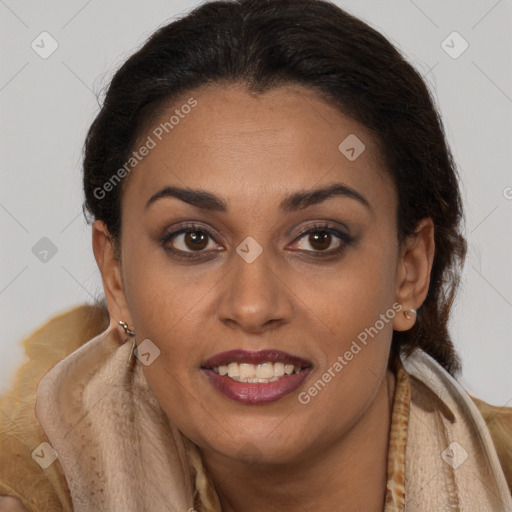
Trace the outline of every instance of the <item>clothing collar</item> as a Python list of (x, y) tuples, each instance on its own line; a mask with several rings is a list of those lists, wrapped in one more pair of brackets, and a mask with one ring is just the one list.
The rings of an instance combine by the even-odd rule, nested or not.
[[(403, 389), (396, 397), (393, 413), (393, 426), (390, 438), (396, 449), (392, 451), (389, 463), (391, 474), (404, 475), (403, 480), (397, 477), (394, 492), (396, 501), (387, 511), (432, 511), (451, 510), (462, 511), (491, 510), (495, 512), (512, 512), (512, 498), (490, 434), (485, 422), (474, 402), (457, 381), (438, 362), (421, 350), (415, 350), (409, 357), (402, 357), (403, 371), (398, 369), (398, 380)], [(392, 479), (387, 488), (393, 487)]]
[(408, 375), (403, 367), (401, 360), (397, 360), (396, 364), (395, 381), (395, 388), (393, 402), (390, 433), (389, 438), (387, 468), (387, 483), (385, 503), (385, 512), (394, 512), (403, 511), (405, 507), (405, 460), (409, 412), (410, 392), (410, 383)]

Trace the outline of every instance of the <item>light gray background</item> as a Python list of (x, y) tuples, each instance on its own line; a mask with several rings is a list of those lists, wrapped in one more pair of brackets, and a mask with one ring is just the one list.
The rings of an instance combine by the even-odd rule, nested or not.
[[(0, 286), (1, 335), (0, 340), (0, 391), (6, 389), (23, 357), (20, 341), (51, 316), (102, 294), (102, 287), (90, 244), (90, 228), (85, 224), (81, 211), (82, 194), (80, 178), (81, 150), (87, 128), (98, 110), (96, 97), (118, 66), (159, 26), (201, 2), (171, 1), (132, 1), (106, 0), (72, 1), (0, 0), (0, 36), (3, 50), (0, 77), (0, 102), (2, 109), (0, 216), (1, 241)], [(471, 392), (494, 404), (512, 404), (512, 242), (512, 176), (511, 169), (512, 93), (511, 45), (512, 7), (511, 0), (434, 0), (359, 1), (346, 0), (335, 3), (361, 18), (390, 38), (426, 78), (439, 104), (449, 141), (462, 176), (469, 250), (461, 290), (450, 326), (464, 365), (462, 383)], [(42, 59), (30, 46), (43, 30), (49, 32), (60, 46), (48, 59)], [(467, 50), (454, 60), (440, 44), (455, 30), (470, 44)], [(42, 237), (50, 238), (58, 252), (46, 262), (40, 261), (31, 250)], [(456, 51), (461, 42), (447, 40)]]

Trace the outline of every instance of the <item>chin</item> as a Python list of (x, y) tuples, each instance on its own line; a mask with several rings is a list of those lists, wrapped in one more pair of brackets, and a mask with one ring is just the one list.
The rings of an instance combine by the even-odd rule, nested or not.
[(299, 456), (298, 447), (302, 448), (300, 441), (289, 437), (285, 439), (262, 435), (245, 431), (243, 436), (236, 438), (227, 438), (220, 444), (218, 438), (216, 443), (211, 445), (213, 449), (222, 455), (241, 462), (248, 465), (274, 465), (287, 464), (292, 462)]

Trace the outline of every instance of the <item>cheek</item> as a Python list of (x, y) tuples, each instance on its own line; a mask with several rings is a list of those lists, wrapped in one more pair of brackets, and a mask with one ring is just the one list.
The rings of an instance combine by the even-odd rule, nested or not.
[[(395, 302), (395, 289), (397, 248), (387, 241), (384, 228), (379, 236), (377, 231), (363, 238), (353, 251), (338, 265), (331, 267), (327, 272), (324, 268), (304, 273), (300, 281), (300, 290), (294, 287), (311, 309), (324, 323), (330, 334), (345, 342), (356, 337), (364, 329), (373, 325)], [(389, 325), (383, 331), (392, 332)]]
[(392, 321), (397, 313), (393, 306), (395, 302), (395, 281), (396, 255), (395, 247), (385, 244), (385, 237), (375, 237), (360, 246), (353, 258), (347, 258), (346, 262), (328, 279), (322, 293), (310, 293), (309, 303), (316, 306), (315, 312), (329, 329), (324, 329), (325, 336), (320, 339), (321, 362), (309, 387), (302, 396), (301, 403), (307, 408), (311, 404), (310, 414), (315, 415), (314, 411), (323, 411), (334, 422), (344, 423), (357, 416), (371, 401), (386, 371), (392, 336)]
[(197, 371), (200, 361), (203, 337), (212, 316), (201, 313), (208, 297), (204, 295), (213, 286), (208, 278), (198, 279), (193, 270), (171, 264), (163, 258), (146, 250), (135, 250), (125, 260), (125, 273), (126, 281), (129, 285), (126, 290), (127, 301), (136, 331), (138, 344), (147, 339), (151, 340), (160, 351), (158, 357), (151, 365), (143, 367), (148, 383), (161, 403), (166, 404), (168, 397), (172, 397), (172, 407), (183, 408), (188, 400), (186, 390), (190, 388), (190, 376)]
[(164, 345), (176, 338), (178, 332), (194, 321), (208, 292), (215, 285), (216, 273), (208, 270), (207, 266), (179, 264), (170, 260), (163, 249), (153, 242), (147, 242), (139, 244), (133, 243), (124, 260), (125, 286), (126, 299), (137, 331), (146, 337), (158, 339)]

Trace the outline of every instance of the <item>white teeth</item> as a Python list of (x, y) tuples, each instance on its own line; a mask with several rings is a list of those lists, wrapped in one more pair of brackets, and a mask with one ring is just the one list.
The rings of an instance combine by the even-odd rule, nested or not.
[(231, 377), (239, 377), (239, 365), (236, 362), (228, 364), (228, 376)]
[(258, 365), (256, 369), (256, 377), (260, 379), (268, 379), (274, 377), (274, 371), (273, 364), (271, 363), (265, 363)]
[(226, 365), (222, 365), (212, 369), (221, 376), (227, 376), (239, 382), (257, 382), (264, 383), (273, 382), (286, 375), (290, 375), (301, 372), (301, 367), (296, 367), (293, 365), (280, 362), (273, 363), (267, 362), (257, 365), (245, 363), (239, 363), (233, 362)]
[(255, 376), (254, 367), (254, 365), (250, 364), (241, 363), (240, 365), (239, 363), (239, 376), (244, 379), (251, 378)]
[(285, 373), (284, 364), (280, 362), (276, 362), (278, 363), (274, 363), (274, 375), (280, 377), (284, 375)]

